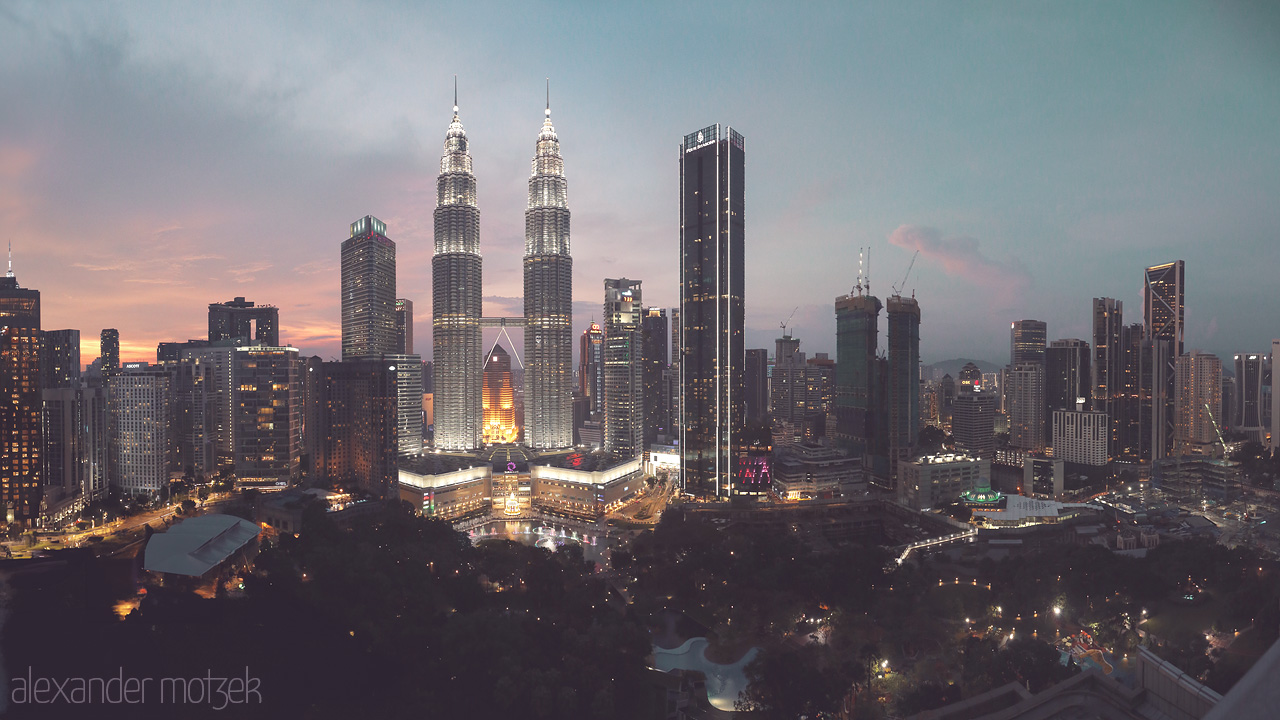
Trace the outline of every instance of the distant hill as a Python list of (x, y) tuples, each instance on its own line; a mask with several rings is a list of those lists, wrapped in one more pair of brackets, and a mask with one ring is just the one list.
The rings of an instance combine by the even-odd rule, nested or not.
[(959, 372), (966, 364), (971, 362), (978, 366), (984, 373), (999, 372), (1003, 365), (987, 361), (964, 358), (957, 358), (941, 361), (922, 366), (922, 377), (930, 379), (933, 370), (937, 370), (939, 378), (944, 374), (949, 374), (954, 378), (958, 377)]

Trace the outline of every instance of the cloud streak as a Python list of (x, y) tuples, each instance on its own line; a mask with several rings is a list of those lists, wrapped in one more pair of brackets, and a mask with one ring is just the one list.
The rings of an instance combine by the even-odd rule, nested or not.
[(936, 228), (913, 225), (901, 225), (888, 236), (890, 244), (909, 250), (918, 251), (924, 260), (940, 264), (946, 275), (968, 283), (985, 293), (1003, 309), (1014, 309), (1025, 299), (1032, 282), (1032, 275), (1018, 258), (1012, 257), (1006, 261), (989, 258), (982, 251), (979, 239), (967, 236), (946, 237)]

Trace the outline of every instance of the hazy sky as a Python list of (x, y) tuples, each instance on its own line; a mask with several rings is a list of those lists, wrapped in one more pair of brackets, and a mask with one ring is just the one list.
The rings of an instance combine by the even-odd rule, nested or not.
[(834, 298), (854, 286), (859, 246), (872, 246), (872, 292), (883, 297), (902, 279), (914, 248), (922, 251), (909, 280), (922, 306), (922, 356), (928, 361), (961, 355), (1006, 363), (1011, 319), (1047, 320), (1050, 338), (1088, 336), (1090, 298), (1104, 294), (1124, 300), (1127, 320), (1139, 322), (1142, 268), (1177, 258), (1187, 261), (1187, 345), (1223, 355), (1265, 349), (1280, 332), (1280, 18), (1276, 3), (709, 3), (444, 3), (186, 3), (5, 3), (0, 6), (0, 214), (20, 284), (42, 290), (44, 328), (80, 328), (84, 363), (96, 358), (99, 329), (119, 328), (124, 359), (154, 359), (156, 342), (205, 336), (207, 303), (239, 296), (280, 306), (283, 340), (327, 359), (339, 355), (339, 247), (352, 221), (368, 213), (383, 219), (398, 248), (398, 295), (415, 301), (417, 350), (429, 358), (432, 213), (455, 72), (479, 185), (487, 315), (519, 314), (525, 195), (547, 78), (569, 181), (577, 331), (601, 312), (604, 277), (639, 278), (646, 305), (678, 304), (677, 155), (682, 135), (715, 122), (731, 124), (746, 137), (747, 346), (772, 348), (779, 324), (798, 306), (792, 325), (807, 352), (834, 351)]

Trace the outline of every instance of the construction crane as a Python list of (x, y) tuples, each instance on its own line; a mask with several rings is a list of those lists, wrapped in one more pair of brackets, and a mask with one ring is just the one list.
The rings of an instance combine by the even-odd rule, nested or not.
[(1222, 448), (1223, 454), (1223, 458), (1225, 461), (1227, 454), (1227, 450), (1224, 439), (1217, 422), (1208, 403), (1205, 403), (1204, 406), (1217, 435), (1219, 443)]
[(910, 273), (914, 265), (914, 263), (919, 254), (919, 250), (916, 250), (911, 260), (901, 283), (900, 282), (901, 287), (894, 285), (893, 288), (895, 296), (901, 296), (901, 290), (904, 289)]
[(780, 328), (784, 336), (788, 336), (787, 335), (786, 329), (788, 324), (794, 316), (794, 314), (799, 310), (797, 305), (787, 319), (780, 324)]

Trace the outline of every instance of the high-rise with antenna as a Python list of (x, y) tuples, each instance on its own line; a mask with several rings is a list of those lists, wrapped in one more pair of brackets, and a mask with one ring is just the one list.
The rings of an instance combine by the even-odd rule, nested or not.
[(558, 138), (551, 120), (548, 79), (544, 121), (535, 146), (525, 219), (524, 294), (525, 393), (524, 397), (525, 443), (533, 449), (550, 450), (570, 447), (573, 443), (572, 387), (572, 260), (570, 252), (570, 213), (567, 202), (567, 186)]
[(0, 281), (0, 397), (5, 398), (0, 404), (0, 510), (8, 521), (33, 521), (39, 516), (45, 481), (43, 474), (42, 401), (40, 354), (40, 294), (38, 290), (21, 288), (14, 275), (10, 248), (9, 270)]
[(482, 266), (476, 184), (467, 136), (458, 116), (456, 75), (453, 117), (446, 136), (437, 187), (437, 207), (434, 214), (434, 254), (432, 264), (432, 328), (435, 446), (447, 450), (470, 450), (480, 447), (482, 436), (482, 337), (480, 323), (482, 308)]

